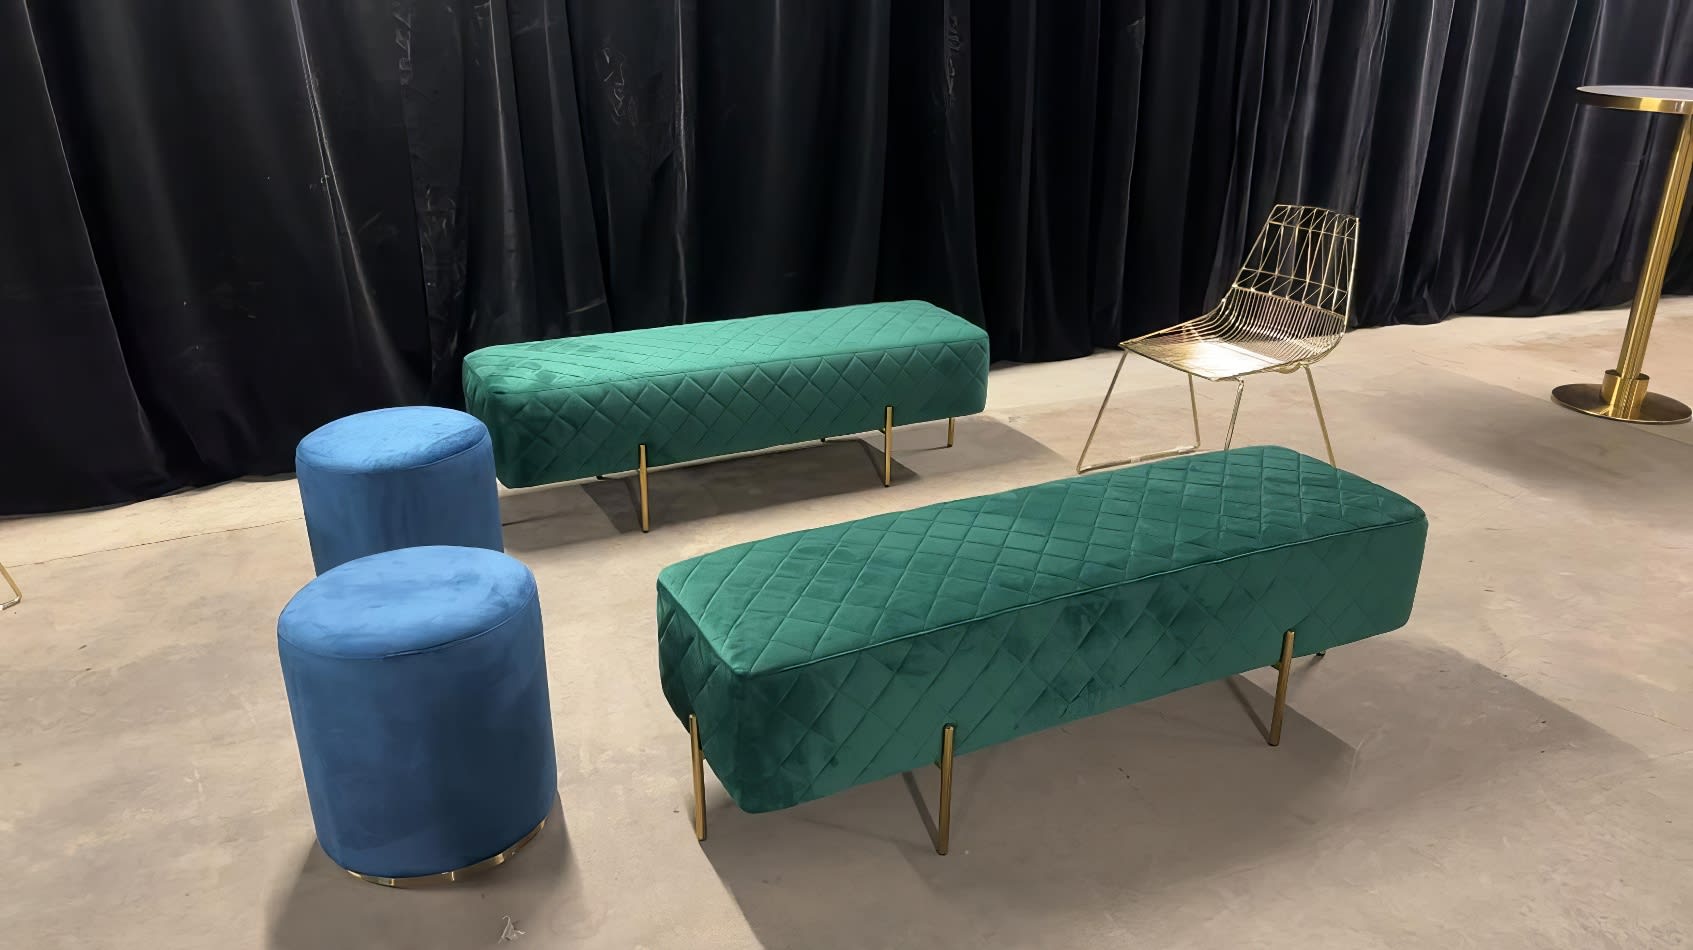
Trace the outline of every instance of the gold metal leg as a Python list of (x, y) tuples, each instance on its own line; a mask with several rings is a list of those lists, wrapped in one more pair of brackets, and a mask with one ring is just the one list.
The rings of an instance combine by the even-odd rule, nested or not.
[(1228, 450), (1232, 445), (1232, 438), (1235, 430), (1245, 385), (1245, 379), (1237, 379), (1237, 390), (1223, 449)]
[[(1093, 470), (1085, 466), (1085, 460), (1119, 378), (1129, 352), (1125, 349), (1120, 357), (1119, 363), (1114, 372), (1093, 424), (1077, 462), (1076, 470), (1078, 474)], [(1094, 468), (1109, 467), (1110, 463), (1101, 463)]]
[(1304, 367), (1318, 420), (1323, 436), (1328, 456), (1331, 466), (1338, 467), (1333, 450), (1332, 444), (1310, 365), (1306, 364)]
[(1658, 215), (1629, 316), (1616, 368), (1606, 371), (1602, 384), (1568, 384), (1554, 388), (1553, 399), (1570, 409), (1599, 417), (1644, 424), (1671, 424), (1688, 422), (1693, 413), (1686, 404), (1660, 394), (1648, 393), (1649, 377), (1641, 372), (1669, 258), (1677, 235), (1681, 209), (1688, 187), (1689, 174), (1693, 169), (1693, 115), (1683, 118), (1678, 143), (1667, 175)]
[(1280, 660), (1276, 667), (1278, 671), (1278, 678), (1268, 739), (1268, 744), (1273, 747), (1279, 745), (1285, 709), (1287, 691), (1289, 682), (1295, 635), (1295, 631), (1289, 630), (1284, 635)]
[(1189, 454), (1198, 450), (1202, 443), (1195, 390), (1195, 381), (1191, 373), (1187, 377), (1195, 439), (1193, 445), (1181, 446), (1171, 449), (1088, 465), (1086, 459), (1128, 355), (1129, 351), (1125, 349), (1103, 399), (1076, 466), (1076, 473), (1081, 474), (1097, 470)]
[(889, 405), (885, 407), (884, 426), (884, 447), (882, 473), (885, 487), (891, 486), (891, 454), (892, 436), (894, 421), (894, 407)]
[(948, 417), (947, 443), (946, 447), (950, 448), (955, 446), (955, 431), (956, 421), (955, 417)]
[(650, 516), (648, 486), (647, 448), (644, 443), (639, 446), (638, 455), (638, 472), (640, 519), (641, 529), (644, 534), (650, 531)]
[(23, 593), (13, 577), (5, 567), (3, 563), (0, 563), (0, 576), (12, 592), (12, 598), (0, 604), (0, 610), (8, 609), (21, 603), (23, 599)]
[(936, 850), (938, 855), (945, 856), (949, 849), (954, 752), (955, 725), (948, 724), (943, 727), (940, 766), (940, 790), (938, 810)]
[(1190, 400), (1190, 409), (1194, 431), (1194, 441), (1192, 449), (1196, 451), (1202, 444), (1199, 415), (1198, 416), (1195, 388), (1195, 377), (1190, 373), (1187, 378)]
[(706, 813), (704, 799), (704, 779), (703, 758), (697, 717), (691, 713), (688, 720), (691, 748), (692, 770), (694, 801), (694, 824), (697, 840), (703, 842), (707, 837)]

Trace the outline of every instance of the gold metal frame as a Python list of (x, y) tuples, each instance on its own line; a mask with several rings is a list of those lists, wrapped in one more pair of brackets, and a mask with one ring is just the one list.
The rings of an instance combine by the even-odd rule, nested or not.
[[(1120, 343), (1123, 352), (1076, 465), (1078, 473), (1191, 453), (1203, 445), (1194, 386), (1195, 378), (1238, 383), (1223, 449), (1231, 447), (1247, 376), (1265, 372), (1305, 372), (1330, 463), (1336, 460), (1311, 368), (1339, 344), (1349, 323), (1355, 265), (1358, 219), (1351, 215), (1316, 207), (1277, 204), (1262, 227), (1236, 279), (1214, 309), (1199, 318)], [(1129, 353), (1134, 353), (1187, 374), (1195, 439), (1191, 445), (1089, 465), (1086, 460)]]
[(943, 856), (948, 854), (950, 839), (951, 805), (953, 780), (955, 724), (948, 724), (943, 727), (940, 760), (940, 787), (937, 817), (937, 832), (935, 848), (937, 854)]
[(647, 445), (643, 443), (638, 446), (638, 464), (639, 506), (641, 530), (644, 534), (650, 531), (650, 508), (648, 486)]
[(690, 714), (688, 720), (690, 738), (694, 805), (694, 824), (697, 840), (703, 842), (707, 837), (707, 822), (704, 799), (704, 779), (703, 758), (698, 721), (694, 714)]
[[(940, 785), (936, 816), (935, 852), (943, 857), (949, 853), (954, 771), (956, 725), (948, 722), (942, 729), (940, 753), (936, 763), (940, 772)], [(1269, 745), (1273, 747), (1280, 745), (1291, 673), (1296, 631), (1288, 630), (1283, 636), (1279, 661), (1272, 665), (1278, 672), (1271, 718), (1266, 737)], [(704, 761), (697, 715), (689, 714), (687, 722), (689, 733), (694, 807), (693, 822), (697, 840), (703, 842), (707, 837), (707, 821), (704, 800)], [(1326, 651), (1314, 654), (1322, 658)]]
[(892, 439), (894, 423), (894, 408), (891, 404), (885, 407), (883, 432), (884, 438), (883, 453), (882, 476), (884, 487), (891, 487), (891, 463)]
[(543, 829), (546, 818), (539, 823), (516, 842), (496, 855), (459, 869), (436, 874), (397, 878), (369, 875), (343, 868), (350, 876), (366, 882), (393, 888), (415, 888), (453, 883), (506, 862), (534, 839)]
[(1282, 731), (1295, 637), (1295, 631), (1289, 630), (1284, 635), (1280, 660), (1275, 666), (1278, 671), (1278, 677), (1268, 738), (1268, 744), (1273, 747), (1279, 745)]
[(1648, 390), (1650, 378), (1642, 370), (1668, 264), (1676, 240), (1681, 211), (1693, 169), (1693, 105), (1693, 100), (1662, 98), (1645, 94), (1660, 90), (1638, 87), (1584, 87), (1578, 91), (1578, 102), (1626, 110), (1683, 115), (1676, 147), (1666, 178), (1659, 209), (1629, 315), (1616, 367), (1606, 371), (1601, 383), (1577, 383), (1557, 386), (1551, 397), (1564, 407), (1593, 416), (1641, 424), (1679, 424), (1693, 419), (1693, 410), (1678, 400)]
[[(647, 445), (643, 443), (638, 446), (637, 466), (639, 522), (643, 533), (650, 533), (650, 506), (648, 482), (649, 468), (647, 458)], [(890, 487), (892, 483), (892, 440), (894, 424), (894, 406), (889, 405), (884, 408), (884, 423), (882, 430), (884, 440), (881, 454), (880, 473), (884, 487)], [(954, 448), (956, 432), (956, 417), (948, 417), (946, 448)], [(702, 463), (713, 459), (691, 460), (679, 465)], [(830, 437), (824, 436), (818, 441), (826, 443)], [(595, 478), (603, 480), (607, 477), (602, 475)]]
[[(940, 772), (940, 789), (937, 813), (935, 851), (943, 856), (948, 853), (950, 838), (951, 808), (954, 767), (955, 724), (946, 724), (942, 730), (940, 755), (937, 762)], [(698, 720), (696, 714), (689, 714), (688, 723), (694, 808), (693, 821), (697, 841), (704, 842), (707, 838), (707, 819), (704, 800), (704, 760)]]
[(21, 603), (23, 599), (23, 592), (4, 564), (0, 562), (0, 578), (3, 578), (12, 593), (11, 599), (0, 603), (0, 610), (9, 609)]

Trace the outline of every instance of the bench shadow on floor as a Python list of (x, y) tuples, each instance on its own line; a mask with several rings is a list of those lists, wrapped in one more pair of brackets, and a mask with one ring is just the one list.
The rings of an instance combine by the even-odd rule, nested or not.
[[(993, 417), (979, 416), (959, 419), (955, 447), (945, 448), (946, 422), (923, 423), (895, 430), (892, 487), (881, 485), (881, 433), (845, 436), (650, 472), (649, 491), (654, 529), (789, 504), (799, 504), (851, 493), (896, 492), (915, 481), (1040, 460), (1057, 461), (1057, 455), (1043, 444)], [(514, 552), (540, 550), (640, 532), (638, 520), (638, 486), (633, 473), (616, 473), (607, 478), (508, 492), (500, 498), (507, 548)]]
[[(1386, 637), (1297, 662), (1282, 746), (1268, 748), (1256, 721), (1268, 717), (1274, 674), (1264, 671), (1202, 686), (960, 757), (956, 766), (951, 855), (935, 856), (929, 836), (938, 778), (933, 768), (867, 785), (779, 813), (743, 814), (714, 786), (706, 853), (765, 947), (848, 947), (964, 944), (1038, 930), (1039, 921), (1080, 916), (1131, 923), (1135, 905), (1297, 853), (1311, 854), (1320, 835), (1371, 847), (1402, 816), (1472, 797), (1508, 772), (1530, 773), (1559, 751), (1600, 760), (1641, 759), (1640, 753), (1555, 703), (1448, 649)], [(1355, 746), (1301, 714), (1301, 697), (1337, 726), (1337, 710), (1357, 709), (1344, 726)]]
[[(1448, 371), (1423, 368), (1390, 374), (1376, 391), (1355, 395), (1345, 409), (1361, 417), (1368, 431), (1383, 430), (1424, 449), (1420, 456), (1434, 465), (1472, 467), (1511, 479), (1553, 500), (1568, 501), (1623, 519), (1648, 523), (1679, 520), (1693, 496), (1693, 484), (1687, 477), (1693, 447), (1668, 437), (1656, 427), (1624, 424), (1588, 417), (1561, 407), (1549, 398), (1537, 398), (1487, 385)], [(1416, 390), (1421, 389), (1415, 409), (1407, 409), (1400, 394)]]

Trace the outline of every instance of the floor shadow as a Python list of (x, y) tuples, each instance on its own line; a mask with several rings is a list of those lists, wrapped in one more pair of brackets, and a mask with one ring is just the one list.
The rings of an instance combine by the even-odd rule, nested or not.
[[(714, 802), (706, 854), (766, 948), (951, 945), (1027, 932), (1041, 921), (1088, 914), (1106, 920), (1138, 896), (1207, 884), (1327, 834), (1396, 841), (1373, 830), (1404, 815), (1483, 791), (1504, 772), (1545, 768), (1549, 751), (1594, 758), (1641, 758), (1640, 753), (1572, 713), (1450, 650), (1389, 636), (1296, 662), (1282, 744), (1271, 749), (1241, 703), (1267, 718), (1273, 670), (1213, 683), (962, 756), (955, 767), (951, 855), (936, 856), (931, 837), (938, 770), (920, 770), (777, 813), (750, 815)], [(1394, 705), (1395, 717), (1385, 716), (1381, 695), (1415, 688), (1428, 702)], [(1356, 738), (1345, 740), (1328, 730), (1343, 724)], [(1539, 723), (1531, 733), (1508, 725)]]
[[(1537, 399), (1451, 373), (1424, 367), (1414, 370), (1415, 380), (1389, 382), (1352, 398), (1345, 411), (1368, 422), (1360, 429), (1366, 435), (1379, 427), (1428, 447), (1427, 460), (1454, 459), (1499, 473), (1538, 492), (1634, 520), (1680, 519), (1693, 498), (1693, 482), (1686, 476), (1693, 463), (1693, 446), (1658, 436), (1648, 428), (1584, 416), (1559, 406), (1551, 398)], [(1420, 393), (1415, 407), (1407, 407), (1402, 394), (1410, 390)]]
[[(895, 491), (916, 479), (948, 475), (1053, 456), (1050, 448), (992, 417), (978, 416), (958, 420), (955, 446), (947, 449), (945, 420), (896, 429), (892, 487), (881, 484), (881, 433), (856, 434), (649, 472), (652, 529), (788, 504), (803, 504), (849, 493)], [(608, 477), (504, 493), (501, 502), (506, 544), (510, 551), (540, 550), (639, 532), (637, 483), (632, 473), (619, 473)]]
[(581, 888), (573, 868), (569, 838), (559, 802), (555, 802), (542, 832), (509, 862), (451, 885), (409, 889), (386, 888), (353, 879), (330, 861), (314, 841), (305, 840), (299, 872), (291, 884), (277, 888), (282, 895), (271, 907), (267, 946), (281, 950), (337, 950), (341, 948), (467, 948), (499, 945), (509, 916), (516, 931), (550, 902), (566, 901)]

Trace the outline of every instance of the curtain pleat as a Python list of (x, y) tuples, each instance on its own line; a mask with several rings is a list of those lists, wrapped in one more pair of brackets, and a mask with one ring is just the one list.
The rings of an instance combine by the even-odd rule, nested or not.
[[(1693, 11), (1661, 0), (1545, 0), (1529, 5), (1466, 0), (1073, 0), (498, 0), (448, 5), (409, 0), (163, 0), (131, 8), (80, 0), (0, 0), (0, 120), (11, 135), (0, 204), (0, 396), (10, 411), (0, 467), (0, 514), (117, 503), (237, 476), (288, 471), (297, 439), (326, 420), (367, 408), (413, 402), (457, 403), (464, 353), (489, 344), (907, 297), (927, 298), (987, 327), (996, 359), (1069, 359), (1202, 312), (1225, 289), (1262, 217), (1279, 201), (1340, 207), (1362, 217), (1354, 319), (1360, 326), (1435, 322), (1456, 313), (1540, 314), (1624, 303), (1635, 282), (1676, 129), (1672, 119), (1579, 107), (1574, 89), (1583, 83), (1693, 84)], [(1667, 288), (1693, 291), (1693, 247), (1674, 254)]]

